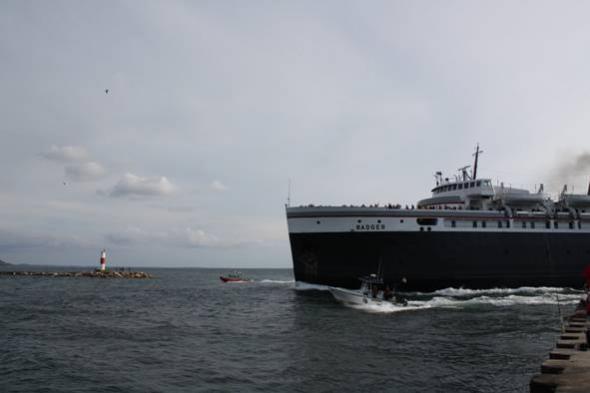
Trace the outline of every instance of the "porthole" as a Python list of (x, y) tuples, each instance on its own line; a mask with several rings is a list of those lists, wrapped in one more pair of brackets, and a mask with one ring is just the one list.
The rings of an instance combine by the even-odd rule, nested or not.
[(400, 223), (404, 223), (404, 220), (402, 219), (400, 219)]
[(320, 223), (319, 219), (318, 221), (316, 221), (317, 224), (321, 224)]
[(381, 223), (381, 220), (377, 220), (378, 223)]
[(360, 223), (363, 221), (360, 219), (358, 219), (357, 222)]
[(420, 231), (423, 232), (424, 231), (424, 227), (420, 227)]
[(427, 227), (427, 231), (431, 232), (429, 231), (431, 231), (431, 227)]

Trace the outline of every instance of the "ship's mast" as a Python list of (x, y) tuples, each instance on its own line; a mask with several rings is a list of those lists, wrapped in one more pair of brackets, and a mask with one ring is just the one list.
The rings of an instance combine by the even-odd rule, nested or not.
[(475, 159), (473, 171), (473, 179), (474, 181), (477, 177), (477, 173), (478, 159), (480, 153), (484, 153), (482, 152), (484, 151), (479, 149), (479, 144), (477, 144), (476, 148), (476, 152), (474, 153)]

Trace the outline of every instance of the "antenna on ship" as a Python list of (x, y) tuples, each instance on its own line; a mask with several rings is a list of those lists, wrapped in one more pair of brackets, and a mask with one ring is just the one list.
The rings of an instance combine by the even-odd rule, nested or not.
[(459, 173), (460, 171), (462, 175), (462, 181), (466, 181), (469, 180), (467, 169), (471, 167), (468, 165), (458, 169)]
[(480, 153), (483, 153), (483, 150), (480, 150), (479, 147), (479, 142), (476, 147), (476, 151), (474, 154), (475, 158), (473, 172), (473, 180), (476, 180), (477, 176), (477, 174), (478, 158)]

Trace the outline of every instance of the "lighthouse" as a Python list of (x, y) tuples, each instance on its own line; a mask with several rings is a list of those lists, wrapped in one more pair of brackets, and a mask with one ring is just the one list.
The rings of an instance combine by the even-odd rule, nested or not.
[(101, 253), (100, 262), (100, 269), (101, 271), (105, 271), (106, 269), (106, 250), (103, 249)]

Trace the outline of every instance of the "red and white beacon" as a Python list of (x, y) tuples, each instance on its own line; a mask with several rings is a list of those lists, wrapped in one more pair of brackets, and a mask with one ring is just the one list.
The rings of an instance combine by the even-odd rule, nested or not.
[(101, 253), (100, 262), (100, 269), (101, 271), (105, 271), (106, 269), (106, 250), (103, 249)]

